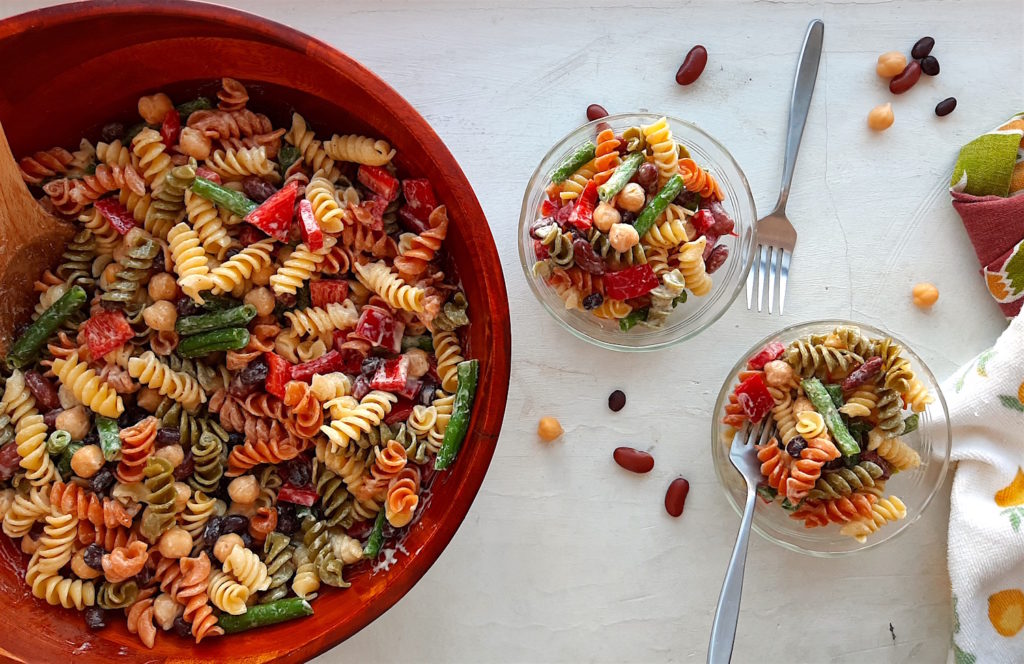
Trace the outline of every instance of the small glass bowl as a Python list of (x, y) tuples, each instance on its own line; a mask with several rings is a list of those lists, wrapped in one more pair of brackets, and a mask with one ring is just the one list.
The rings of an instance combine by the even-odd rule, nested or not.
[(649, 113), (625, 113), (605, 117), (581, 126), (556, 143), (543, 158), (530, 180), (524, 197), (519, 228), (519, 253), (524, 274), (538, 300), (561, 325), (580, 338), (607, 349), (622, 351), (643, 351), (660, 349), (696, 336), (723, 315), (743, 287), (754, 257), (756, 212), (748, 182), (740, 168), (726, 148), (694, 124), (671, 117), (667, 118), (675, 140), (686, 147), (697, 164), (709, 171), (720, 184), (725, 197), (722, 204), (734, 221), (737, 237), (723, 237), (718, 240), (729, 247), (729, 259), (712, 277), (714, 283), (711, 293), (704, 297), (692, 297), (675, 309), (663, 327), (653, 328), (637, 325), (627, 332), (620, 331), (618, 321), (601, 319), (588, 311), (567, 309), (556, 291), (532, 273), (535, 257), (529, 227), (537, 220), (551, 171), (566, 156), (588, 141), (594, 141), (599, 123), (606, 123), (618, 134), (628, 127), (647, 125), (656, 121), (662, 116)]
[(935, 377), (917, 354), (903, 341), (888, 333), (869, 325), (841, 320), (825, 320), (797, 324), (781, 330), (761, 340), (745, 353), (731, 370), (717, 400), (713, 427), (712, 456), (718, 478), (730, 504), (740, 515), (746, 498), (746, 486), (742, 477), (729, 460), (729, 447), (732, 441), (732, 429), (721, 422), (728, 399), (737, 382), (738, 373), (745, 369), (747, 361), (769, 342), (778, 341), (787, 346), (793, 341), (810, 334), (827, 333), (840, 326), (855, 326), (871, 338), (891, 337), (902, 349), (902, 356), (910, 361), (913, 371), (936, 399), (920, 416), (920, 428), (900, 438), (921, 455), (921, 465), (914, 470), (895, 473), (886, 483), (884, 496), (897, 495), (907, 506), (907, 515), (904, 519), (884, 525), (863, 543), (840, 533), (840, 526), (834, 523), (824, 527), (805, 528), (802, 521), (793, 519), (777, 503), (769, 504), (758, 498), (752, 528), (763, 537), (787, 549), (818, 557), (838, 557), (878, 546), (903, 532), (919, 519), (942, 485), (950, 462), (951, 431), (947, 406)]

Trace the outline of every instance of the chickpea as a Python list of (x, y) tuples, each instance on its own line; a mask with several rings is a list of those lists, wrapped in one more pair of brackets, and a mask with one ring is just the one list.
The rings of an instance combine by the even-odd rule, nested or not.
[(406, 352), (405, 355), (409, 362), (408, 375), (411, 378), (417, 379), (426, 374), (429, 370), (429, 363), (426, 352), (418, 348), (413, 348)]
[(172, 596), (168, 593), (162, 593), (154, 599), (152, 606), (154, 621), (164, 630), (168, 630), (172, 628), (174, 621), (184, 610), (184, 606), (174, 600)]
[(794, 383), (796, 377), (794, 369), (787, 362), (780, 360), (769, 361), (764, 367), (765, 379), (766, 384), (771, 387), (782, 388), (790, 386)]
[(253, 284), (259, 286), (265, 286), (269, 284), (271, 276), (276, 272), (276, 265), (272, 262), (254, 272), (251, 278)]
[(232, 480), (228, 486), (228, 495), (234, 501), (243, 505), (248, 505), (254, 503), (260, 494), (260, 488), (259, 483), (255, 476), (251, 475), (243, 475)]
[(265, 316), (273, 313), (276, 303), (274, 296), (271, 290), (265, 287), (262, 287), (253, 289), (246, 293), (244, 300), (244, 304), (250, 304), (256, 308), (257, 315), (261, 316)]
[(643, 187), (637, 183), (628, 183), (618, 195), (617, 200), (618, 207), (629, 212), (638, 212), (643, 208), (646, 201), (646, 196)]
[(901, 73), (906, 66), (907, 60), (903, 53), (896, 51), (892, 51), (881, 54), (878, 58), (876, 68), (876, 72), (880, 77), (887, 78), (891, 78)]
[(154, 330), (166, 332), (174, 331), (177, 318), (177, 311), (175, 305), (171, 302), (167, 300), (160, 300), (145, 308), (143, 312), (143, 318), (146, 324)]
[(607, 233), (613, 225), (621, 221), (621, 215), (614, 206), (605, 202), (601, 202), (594, 211), (593, 217), (594, 225), (602, 232)]
[(56, 416), (55, 423), (55, 428), (67, 431), (71, 436), (72, 440), (79, 441), (84, 439), (91, 429), (91, 418), (88, 411), (81, 405), (76, 405), (63, 411)]
[(180, 527), (172, 527), (160, 536), (158, 544), (158, 549), (161, 554), (168, 558), (180, 558), (186, 556), (191, 552), (193, 545), (193, 539), (189, 532)]
[(195, 158), (200, 161), (208, 158), (211, 152), (212, 146), (212, 141), (201, 132), (191, 127), (184, 127), (181, 132), (179, 138), (179, 149), (182, 153)]
[(136, 403), (139, 407), (150, 412), (155, 412), (164, 399), (155, 388), (144, 387), (137, 393)]
[(638, 244), (640, 239), (637, 231), (631, 224), (617, 223), (612, 226), (608, 235), (609, 242), (614, 249), (619, 252), (624, 252)]
[(104, 464), (104, 460), (100, 446), (92, 444), (81, 447), (72, 455), (70, 463), (73, 472), (80, 477), (85, 478), (92, 478), (100, 469)]
[(936, 303), (939, 297), (939, 292), (936, 286), (930, 283), (919, 283), (913, 287), (913, 301), (916, 306), (923, 309), (928, 309)]
[(180, 444), (171, 444), (157, 450), (154, 454), (155, 457), (163, 458), (167, 460), (176, 468), (183, 462), (185, 454)]
[(877, 131), (883, 131), (891, 126), (894, 121), (894, 114), (892, 108), (891, 103), (885, 103), (874, 108), (869, 112), (867, 122), (870, 129)]
[(557, 418), (547, 416), (541, 418), (538, 425), (538, 434), (541, 439), (546, 442), (550, 442), (561, 436), (565, 432)]
[(161, 124), (169, 111), (173, 109), (173, 104), (170, 98), (164, 93), (158, 93), (141, 97), (138, 102), (138, 111), (140, 115), (147, 124)]
[(71, 560), (70, 567), (72, 572), (80, 578), (87, 580), (98, 578), (102, 573), (86, 564), (84, 559), (85, 551), (85, 547), (77, 551)]
[(178, 292), (178, 288), (174, 276), (167, 272), (161, 272), (154, 275), (150, 280), (148, 286), (148, 292), (151, 298), (155, 301), (172, 300), (176, 299)]
[(73, 392), (68, 386), (61, 384), (58, 388), (58, 398), (62, 409), (71, 409), (80, 404)]
[(187, 502), (191, 496), (191, 488), (183, 482), (177, 481), (173, 483), (176, 493), (174, 508), (175, 512), (180, 512), (185, 509)]
[(225, 560), (234, 548), (245, 545), (242, 539), (237, 533), (229, 533), (219, 537), (215, 543), (213, 552), (216, 559), (221, 562)]

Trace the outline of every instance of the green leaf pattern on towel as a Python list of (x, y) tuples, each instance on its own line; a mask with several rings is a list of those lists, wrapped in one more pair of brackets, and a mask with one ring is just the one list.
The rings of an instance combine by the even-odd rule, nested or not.
[(1024, 413), (1024, 403), (1021, 403), (1017, 396), (1005, 395), (998, 395), (998, 397), (1003, 406), (1009, 409)]
[(1018, 506), (1010, 507), (1001, 511), (999, 515), (1007, 515), (1011, 526), (1014, 532), (1019, 532), (1023, 520), (1024, 522), (1024, 507)]
[[(987, 364), (996, 354), (995, 349), (987, 349), (979, 354), (976, 359), (974, 364), (974, 368), (979, 376), (986, 378), (988, 377), (987, 368)], [(963, 371), (954, 384), (955, 393), (960, 393), (964, 386), (966, 379), (970, 372), (972, 367), (968, 366)]]
[(1024, 242), (1017, 245), (1015, 253), (1008, 259), (1003, 268), (1004, 278), (1007, 280), (1015, 295), (1024, 291)]
[[(976, 657), (972, 654), (964, 652), (953, 640), (952, 646), (954, 651), (955, 664), (976, 664)], [(960, 623), (958, 611), (958, 599), (954, 594), (952, 598), (953, 606), (953, 635), (960, 633)]]

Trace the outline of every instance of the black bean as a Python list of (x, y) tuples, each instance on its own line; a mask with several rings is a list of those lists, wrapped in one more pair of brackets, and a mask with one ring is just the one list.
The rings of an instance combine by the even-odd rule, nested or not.
[(260, 385), (264, 383), (269, 373), (269, 366), (264, 356), (259, 356), (250, 362), (238, 375), (239, 380), (244, 384), (249, 385)]
[(98, 571), (103, 571), (102, 564), (102, 557), (104, 553), (104, 549), (97, 544), (93, 543), (86, 547), (83, 556), (84, 562), (91, 568)]
[(95, 606), (84, 609), (84, 618), (86, 626), (91, 630), (98, 630), (106, 627), (105, 613), (104, 609)]
[(799, 435), (790, 440), (786, 447), (786, 451), (791, 457), (800, 458), (801, 452), (808, 446), (807, 442), (803, 437)]
[(367, 357), (362, 362), (360, 370), (361, 374), (368, 376), (372, 376), (385, 361), (379, 357)]
[(845, 462), (842, 458), (838, 458), (827, 462), (822, 466), (826, 470), (835, 470), (841, 468), (845, 466)]
[(96, 493), (101, 494), (105, 492), (109, 487), (113, 485), (115, 478), (113, 473), (109, 467), (104, 466), (90, 479), (90, 488)]
[(433, 403), (438, 385), (435, 381), (428, 376), (425, 376), (417, 396), (417, 400), (420, 405), (429, 406)]
[(237, 247), (231, 247), (225, 254), (225, 259), (229, 259), (241, 253), (241, 249)]
[(626, 403), (626, 396), (622, 390), (615, 390), (608, 396), (608, 407), (614, 412), (618, 412), (622, 410)]
[(232, 447), (246, 443), (244, 434), (237, 432), (231, 432), (228, 436), (228, 443), (230, 447)]
[(248, 518), (243, 515), (237, 514), (232, 514), (224, 517), (223, 524), (223, 529), (225, 533), (242, 533), (247, 531), (248, 525)]
[(184, 620), (182, 616), (177, 616), (173, 622), (173, 630), (179, 637), (187, 639), (192, 638), (190, 623)]
[(202, 309), (198, 305), (194, 303), (190, 297), (184, 296), (175, 301), (176, 308), (179, 318), (201, 313)]
[(194, 460), (191, 449), (190, 447), (186, 447), (184, 457), (182, 463), (177, 466), (174, 470), (174, 478), (178, 481), (183, 481), (194, 472)]
[(929, 55), (933, 48), (935, 43), (934, 37), (926, 36), (917, 41), (912, 48), (911, 55), (914, 59), (920, 59)]
[(632, 224), (636, 219), (636, 214), (630, 211), (626, 211), (621, 213), (621, 223), (628, 224)]
[(167, 445), (180, 443), (181, 433), (179, 427), (162, 427), (158, 429), (156, 436), (156, 443), (159, 445)]
[(594, 292), (583, 298), (582, 304), (586, 310), (592, 310), (600, 306), (603, 302), (603, 296), (599, 292)]
[(135, 577), (136, 582), (139, 587), (145, 587), (153, 579), (154, 573), (154, 568), (147, 565), (142, 568), (142, 569)]
[(246, 196), (256, 202), (261, 203), (274, 194), (277, 190), (273, 186), (257, 176), (246, 176), (242, 181), (243, 190)]
[(243, 544), (247, 548), (253, 548), (253, 538), (247, 530), (240, 533), (240, 536), (242, 540)]
[(278, 521), (276, 530), (290, 536), (295, 533), (299, 527), (299, 523), (295, 513), (294, 506), (289, 503), (280, 502), (277, 506)]
[(208, 522), (203, 534), (204, 541), (212, 545), (224, 532), (224, 517), (216, 516), (212, 516)]
[(123, 124), (118, 122), (112, 122), (103, 126), (101, 133), (101, 138), (105, 143), (110, 143), (123, 137), (125, 133), (125, 128)]
[(935, 114), (940, 117), (948, 115), (956, 108), (957, 102), (956, 97), (948, 97), (937, 104), (935, 108)]
[(304, 457), (299, 457), (289, 462), (285, 467), (284, 474), (288, 483), (296, 487), (304, 487), (311, 481), (311, 468)]
[(929, 76), (935, 76), (939, 74), (940, 70), (939, 61), (933, 56), (930, 55), (920, 60), (921, 69), (923, 73)]

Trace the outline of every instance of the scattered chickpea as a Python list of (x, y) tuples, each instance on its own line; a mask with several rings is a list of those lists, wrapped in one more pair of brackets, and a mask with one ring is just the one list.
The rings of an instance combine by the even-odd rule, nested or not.
[(408, 370), (408, 375), (410, 378), (417, 379), (425, 375), (429, 370), (429, 362), (426, 352), (418, 348), (412, 348), (405, 353), (405, 357), (407, 358), (409, 363)]
[(150, 296), (154, 301), (173, 300), (177, 297), (178, 289), (175, 278), (169, 272), (159, 272), (150, 279), (148, 286), (148, 292)]
[(541, 418), (538, 425), (538, 434), (541, 439), (546, 442), (550, 442), (556, 439), (562, 435), (564, 431), (559, 421), (553, 417), (547, 416)]
[(601, 202), (594, 211), (593, 217), (594, 225), (601, 231), (606, 233), (611, 229), (613, 225), (621, 221), (621, 215), (614, 206), (606, 202)]
[(939, 297), (939, 292), (936, 286), (930, 283), (919, 283), (913, 287), (913, 301), (916, 306), (923, 309), (928, 309), (936, 303)]
[(186, 127), (182, 129), (179, 138), (179, 149), (182, 153), (200, 160), (204, 160), (208, 158), (211, 152), (212, 146), (212, 141), (201, 132), (191, 127)]
[(173, 483), (176, 493), (175, 502), (174, 504), (175, 512), (180, 512), (185, 509), (188, 500), (191, 496), (191, 488), (183, 482), (178, 481)]
[(152, 413), (157, 409), (162, 402), (163, 398), (155, 388), (144, 387), (137, 393), (136, 403), (139, 407)]
[(87, 565), (84, 560), (85, 548), (80, 548), (71, 559), (70, 566), (71, 570), (76, 576), (85, 580), (95, 579), (101, 576), (101, 572)]
[(147, 326), (154, 330), (166, 332), (174, 331), (177, 318), (177, 311), (175, 305), (171, 302), (167, 300), (160, 300), (149, 306), (143, 312), (143, 318)]
[(158, 547), (159, 552), (164, 556), (168, 558), (180, 558), (188, 555), (191, 551), (193, 544), (193, 539), (189, 532), (180, 527), (173, 527), (161, 535), (159, 540)]
[(173, 108), (173, 104), (170, 98), (164, 93), (157, 93), (155, 94), (141, 97), (138, 102), (138, 111), (140, 115), (147, 124), (159, 124), (163, 122), (165, 115)]
[(273, 313), (276, 303), (275, 299), (271, 290), (265, 287), (261, 287), (250, 290), (244, 297), (244, 303), (250, 304), (256, 308), (257, 315), (261, 316), (265, 316)]
[(646, 201), (646, 195), (642, 186), (637, 183), (628, 183), (618, 195), (617, 200), (618, 207), (630, 212), (638, 212), (643, 208)]
[(883, 131), (891, 126), (894, 121), (894, 114), (892, 108), (891, 103), (885, 103), (874, 108), (869, 112), (867, 120), (869, 128), (875, 131)]
[(885, 78), (891, 78), (896, 76), (902, 72), (906, 66), (907, 60), (903, 53), (896, 51), (891, 51), (881, 54), (878, 58), (876, 67), (876, 71), (879, 76)]
[(612, 226), (608, 235), (609, 242), (614, 249), (619, 252), (624, 252), (638, 244), (640, 239), (637, 231), (631, 224), (617, 223)]
[(98, 445), (85, 445), (77, 450), (72, 456), (70, 463), (73, 472), (78, 476), (84, 478), (92, 478), (100, 469), (104, 464), (104, 460), (101, 449)]
[(177, 467), (184, 461), (184, 452), (180, 444), (171, 444), (157, 450), (154, 454), (155, 457), (164, 458), (172, 464), (172, 467)]
[(72, 440), (79, 441), (84, 439), (91, 429), (91, 417), (83, 405), (76, 405), (71, 408), (65, 410), (58, 414), (55, 420), (55, 428), (67, 431), (71, 436)]
[(232, 480), (228, 486), (228, 495), (234, 501), (243, 505), (253, 504), (258, 497), (260, 492), (259, 482), (254, 475), (243, 475)]
[(242, 539), (237, 533), (231, 533), (220, 536), (217, 540), (214, 546), (214, 556), (218, 561), (223, 562), (228, 556), (232, 550), (238, 546), (245, 546)]

